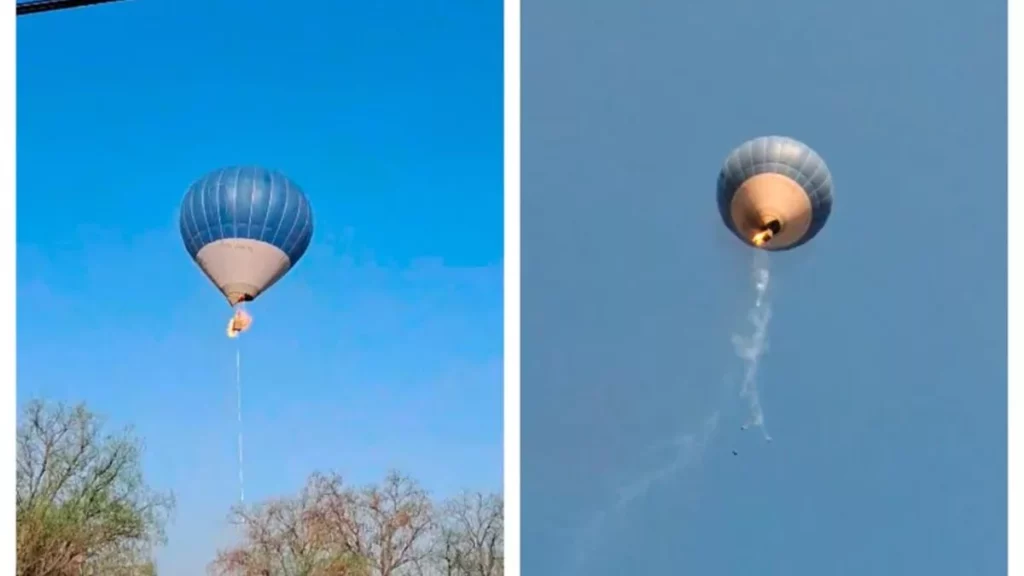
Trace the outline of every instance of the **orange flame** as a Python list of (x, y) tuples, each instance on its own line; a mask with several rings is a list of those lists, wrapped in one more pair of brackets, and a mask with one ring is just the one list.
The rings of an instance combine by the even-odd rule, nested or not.
[(757, 247), (761, 247), (767, 243), (773, 236), (772, 230), (765, 230), (756, 234), (752, 237), (751, 242)]
[(248, 330), (252, 322), (252, 318), (244, 309), (238, 308), (235, 313), (228, 323), (226, 331), (228, 338), (236, 338), (240, 333)]

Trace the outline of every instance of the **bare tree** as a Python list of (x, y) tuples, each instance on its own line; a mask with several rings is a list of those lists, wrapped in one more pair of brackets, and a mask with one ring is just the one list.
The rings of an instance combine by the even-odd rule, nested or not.
[(143, 480), (140, 466), (141, 446), (128, 430), (116, 435), (101, 435), (102, 421), (82, 405), (69, 408), (60, 404), (52, 407), (40, 402), (31, 402), (23, 412), (17, 435), (16, 505), (17, 517), (17, 575), (22, 576), (60, 576), (83, 575), (140, 576), (156, 573), (150, 558), (153, 545), (163, 540), (163, 528), (173, 507), (173, 496), (151, 491)]
[(503, 576), (503, 501), (501, 496), (467, 492), (449, 500), (442, 506), (439, 534), (436, 550), (439, 572), (444, 576)]
[(223, 576), (363, 576), (369, 573), (368, 564), (350, 545), (345, 533), (335, 527), (344, 525), (351, 514), (351, 494), (344, 488), (340, 477), (314, 474), (297, 497), (276, 499), (248, 510), (240, 507), (233, 511), (233, 521), (244, 529), (244, 541), (239, 547), (220, 552), (211, 567), (211, 573)]
[(389, 473), (381, 485), (368, 487), (361, 492), (357, 508), (361, 518), (359, 525), (365, 532), (364, 540), (370, 543), (369, 554), (372, 559), (376, 574), (380, 576), (397, 576), (417, 573), (430, 554), (430, 532), (433, 525), (433, 508), (429, 496), (413, 479), (393, 471)]
[(421, 574), (431, 551), (431, 536), (433, 527), (432, 504), (426, 492), (409, 478), (392, 471), (381, 484), (357, 490), (346, 487), (338, 474), (313, 474), (297, 498), (279, 499), (246, 512), (236, 511), (236, 519), (245, 526), (245, 541), (236, 548), (221, 552), (212, 566), (212, 572), (224, 576), (400, 576)]

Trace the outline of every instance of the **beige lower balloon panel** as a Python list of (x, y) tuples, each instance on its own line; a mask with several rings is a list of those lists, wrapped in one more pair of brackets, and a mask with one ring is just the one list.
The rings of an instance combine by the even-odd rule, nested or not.
[(251, 239), (230, 238), (216, 241), (206, 245), (196, 254), (196, 260), (202, 270), (213, 283), (225, 296), (232, 306), (255, 298), (274, 284), (289, 270), (291, 263), (286, 253), (279, 248), (269, 243)]
[(764, 172), (745, 181), (736, 192), (730, 205), (730, 215), (734, 227), (752, 246), (767, 250), (783, 249), (798, 242), (809, 229), (812, 217), (812, 208), (809, 197), (800, 184), (784, 175)]

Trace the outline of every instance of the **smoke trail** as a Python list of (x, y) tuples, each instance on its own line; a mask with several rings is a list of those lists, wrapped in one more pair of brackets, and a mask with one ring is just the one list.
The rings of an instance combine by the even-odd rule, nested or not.
[(236, 383), (237, 405), (238, 439), (238, 471), (240, 495), (240, 503), (244, 503), (244, 476), (243, 457), (244, 453), (243, 434), (242, 405), (242, 390), (241, 379), (240, 356), (240, 344), (236, 349)]
[(747, 314), (754, 331), (748, 336), (734, 334), (732, 340), (736, 353), (745, 364), (745, 368), (739, 395), (747, 401), (750, 413), (749, 419), (742, 429), (754, 426), (760, 428), (766, 440), (772, 440), (765, 426), (764, 415), (757, 386), (757, 375), (761, 359), (768, 349), (767, 332), (771, 317), (771, 308), (768, 298), (768, 293), (770, 278), (769, 263), (767, 253), (757, 250), (753, 260), (753, 277), (755, 292), (755, 302)]
[(656, 445), (648, 452), (662, 452), (667, 449), (671, 453), (666, 464), (656, 468), (629, 482), (622, 485), (617, 489), (614, 503), (606, 509), (598, 510), (578, 536), (575, 548), (576, 552), (570, 573), (582, 575), (590, 552), (597, 548), (598, 538), (610, 518), (620, 515), (633, 502), (647, 493), (654, 484), (678, 478), (700, 464), (707, 447), (717, 432), (719, 421), (719, 412), (715, 411), (704, 422), (700, 432), (679, 435), (666, 444)]
[[(708, 446), (717, 433), (721, 413), (716, 410), (706, 419), (700, 432), (679, 435), (666, 445), (656, 446), (651, 450), (662, 452), (668, 447), (672, 451), (666, 463), (619, 487), (613, 504), (596, 512), (577, 538), (571, 573), (582, 574), (590, 552), (597, 548), (598, 540), (605, 526), (636, 500), (646, 494), (657, 483), (677, 479), (699, 465)], [(753, 329), (750, 335), (734, 334), (732, 340), (736, 354), (745, 364), (739, 395), (747, 401), (750, 416), (743, 429), (757, 425), (768, 442), (772, 439), (767, 430), (757, 386), (757, 376), (760, 362), (768, 348), (767, 333), (771, 317), (771, 306), (769, 300), (770, 275), (768, 253), (757, 249), (752, 262), (752, 276), (756, 298), (748, 313), (748, 319)], [(727, 384), (723, 390), (736, 390)]]
[(718, 430), (719, 412), (715, 412), (705, 420), (700, 434), (692, 433), (675, 437), (669, 446), (674, 453), (669, 462), (624, 485), (617, 490), (618, 495), (615, 508), (621, 510), (638, 498), (648, 492), (653, 484), (673, 478), (699, 464), (708, 444)]

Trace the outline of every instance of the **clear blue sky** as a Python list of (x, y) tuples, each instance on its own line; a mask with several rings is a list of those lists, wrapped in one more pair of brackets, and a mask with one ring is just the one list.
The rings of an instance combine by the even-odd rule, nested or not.
[(174, 490), (180, 503), (161, 562), (162, 575), (198, 575), (231, 533), (224, 520), (237, 495), (233, 345), (222, 333), (230, 308), (189, 258), (177, 234), (177, 205), (192, 180), (219, 166), (253, 162), (281, 170), (305, 188), (315, 211), (316, 234), (308, 252), (293, 271), (250, 307), (256, 322), (242, 340), (245, 395), (247, 501), (296, 491), (310, 471), (335, 467), (356, 484), (377, 480), (393, 465), (413, 475), (441, 496), (464, 487), (493, 491), (501, 488), (502, 40), (501, 3), (466, 0), (387, 3), (311, 0), (296, 4), (263, 0), (134, 2), (20, 19), (18, 33), (18, 399), (83, 400), (117, 424), (133, 424), (147, 443), (145, 467), (155, 487)]
[[(698, 575), (768, 574), (790, 576), (935, 575), (998, 574), (1006, 572), (1006, 2), (753, 0), (699, 1), (523, 0), (522, 76), (522, 430), (523, 572), (531, 576)], [(772, 445), (739, 431), (744, 414), (735, 392), (722, 393), (723, 379), (741, 371), (729, 341), (751, 300), (747, 251), (723, 229), (715, 204), (716, 174), (729, 151), (747, 139), (770, 133), (801, 138), (824, 156), (834, 175), (835, 204), (830, 223), (808, 246), (774, 258), (774, 314), (760, 380)], [(719, 429), (699, 465), (664, 480), (614, 514), (615, 489), (670, 462), (672, 437), (700, 431), (704, 417), (720, 409)], [(580, 534), (604, 512), (603, 528), (592, 530), (588, 561), (571, 573)]]

